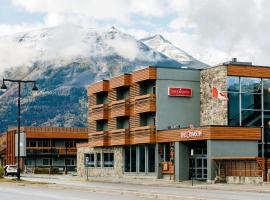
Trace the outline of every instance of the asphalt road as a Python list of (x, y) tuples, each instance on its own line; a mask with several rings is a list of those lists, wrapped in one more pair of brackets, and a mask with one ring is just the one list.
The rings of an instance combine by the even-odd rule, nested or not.
[(48, 187), (42, 186), (33, 186), (29, 185), (21, 186), (13, 184), (0, 184), (0, 199), (3, 200), (142, 200), (146, 198), (141, 198), (137, 196), (124, 195), (118, 194), (100, 193), (70, 189), (46, 188)]
[[(51, 177), (23, 177), (24, 180), (39, 182), (54, 183), (47, 185), (37, 185), (35, 186), (31, 185), (19, 186), (15, 184), (0, 184), (0, 200), (10, 199), (15, 200), (33, 200), (37, 199), (42, 200), (48, 199), (52, 200), (57, 199), (62, 200), (100, 200), (104, 199), (109, 200), (122, 200), (126, 199), (130, 200), (137, 199), (135, 200), (154, 198), (164, 199), (168, 200), (172, 199), (191, 200), (270, 200), (270, 190), (266, 190), (263, 192), (259, 192), (260, 186), (247, 186), (246, 188), (244, 184), (238, 191), (234, 190), (238, 185), (229, 185), (224, 189), (211, 189), (178, 187), (169, 186), (147, 185), (140, 184), (118, 183), (96, 182), (93, 181), (89, 182), (75, 180), (72, 178), (63, 176), (55, 177), (49, 176)], [(244, 191), (249, 188), (253, 188), (253, 191)]]

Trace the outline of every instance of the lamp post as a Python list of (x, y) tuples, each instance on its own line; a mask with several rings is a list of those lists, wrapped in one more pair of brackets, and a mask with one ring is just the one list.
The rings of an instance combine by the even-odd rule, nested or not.
[(21, 120), (20, 122), (21, 114), (21, 107), (20, 103), (21, 97), (21, 84), (24, 83), (30, 83), (34, 84), (32, 90), (33, 91), (38, 91), (38, 89), (36, 85), (36, 81), (28, 80), (17, 80), (7, 79), (3, 79), (3, 84), (2, 82), (1, 90), (7, 90), (7, 86), (6, 86), (5, 82), (9, 82), (18, 83), (18, 120), (17, 118), (18, 126), (18, 131), (17, 129), (18, 134), (17, 149), (18, 149), (17, 162), (18, 167), (17, 175), (17, 179), (19, 182), (20, 178), (20, 132)]

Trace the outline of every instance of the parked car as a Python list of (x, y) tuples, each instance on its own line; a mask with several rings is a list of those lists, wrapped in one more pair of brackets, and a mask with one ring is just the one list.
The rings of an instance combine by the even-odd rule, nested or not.
[(4, 167), (5, 173), (5, 175), (8, 176), (10, 175), (13, 176), (17, 175), (18, 169), (16, 165), (7, 165)]

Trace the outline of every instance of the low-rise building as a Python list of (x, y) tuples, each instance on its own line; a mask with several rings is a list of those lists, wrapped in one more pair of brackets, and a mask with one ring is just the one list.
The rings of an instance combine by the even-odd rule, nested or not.
[(158, 178), (163, 178), (169, 176), (178, 180), (187, 180), (193, 178), (201, 180), (228, 179), (239, 177), (247, 177), (244, 181), (251, 180), (256, 181), (261, 180), (267, 168), (267, 161), (263, 158), (269, 156), (268, 138), (269, 134), (270, 110), (270, 68), (266, 67), (254, 66), (250, 63), (232, 61), (218, 66), (200, 70), (179, 68), (157, 67), (149, 67), (136, 71), (131, 74), (124, 74), (108, 80), (104, 80), (90, 85), (88, 89), (89, 105), (89, 144), (79, 145), (77, 158), (79, 175), (124, 177), (129, 176), (146, 176)]
[[(54, 127), (22, 127), (21, 130), (25, 134), (26, 138), (26, 155), (21, 159), (22, 169), (48, 169), (48, 171), (55, 169), (60, 170), (75, 171), (77, 160), (76, 162), (77, 149), (76, 145), (80, 143), (84, 143), (88, 141), (88, 128), (76, 128)], [(18, 130), (15, 128), (9, 130), (1, 135), (0, 144), (0, 150), (2, 161), (2, 165), (13, 165), (17, 164), (17, 158), (15, 154), (15, 145), (16, 147), (15, 136)]]

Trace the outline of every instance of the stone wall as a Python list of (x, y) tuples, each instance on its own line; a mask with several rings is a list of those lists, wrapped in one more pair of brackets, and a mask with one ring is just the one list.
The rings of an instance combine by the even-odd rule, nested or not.
[(216, 66), (218, 67), (211, 68), (201, 71), (201, 75), (200, 77), (201, 81), (200, 92), (201, 96), (200, 103), (200, 124), (201, 126), (212, 125), (226, 125), (228, 124), (227, 115), (227, 100), (222, 100), (214, 98), (213, 99), (212, 93), (212, 89), (213, 85), (223, 92), (227, 92), (227, 67), (225, 66)]
[[(88, 168), (88, 176), (96, 177), (100, 176), (117, 177), (122, 177), (123, 175), (123, 149), (122, 147), (102, 148), (101, 148), (79, 147), (77, 153), (77, 170), (78, 176), (82, 177), (86, 177), (87, 175), (87, 170), (84, 163), (84, 154), (86, 153), (114, 153), (114, 167), (110, 168), (98, 167), (100, 168), (94, 167)], [(96, 154), (95, 155), (95, 161), (96, 159)]]

